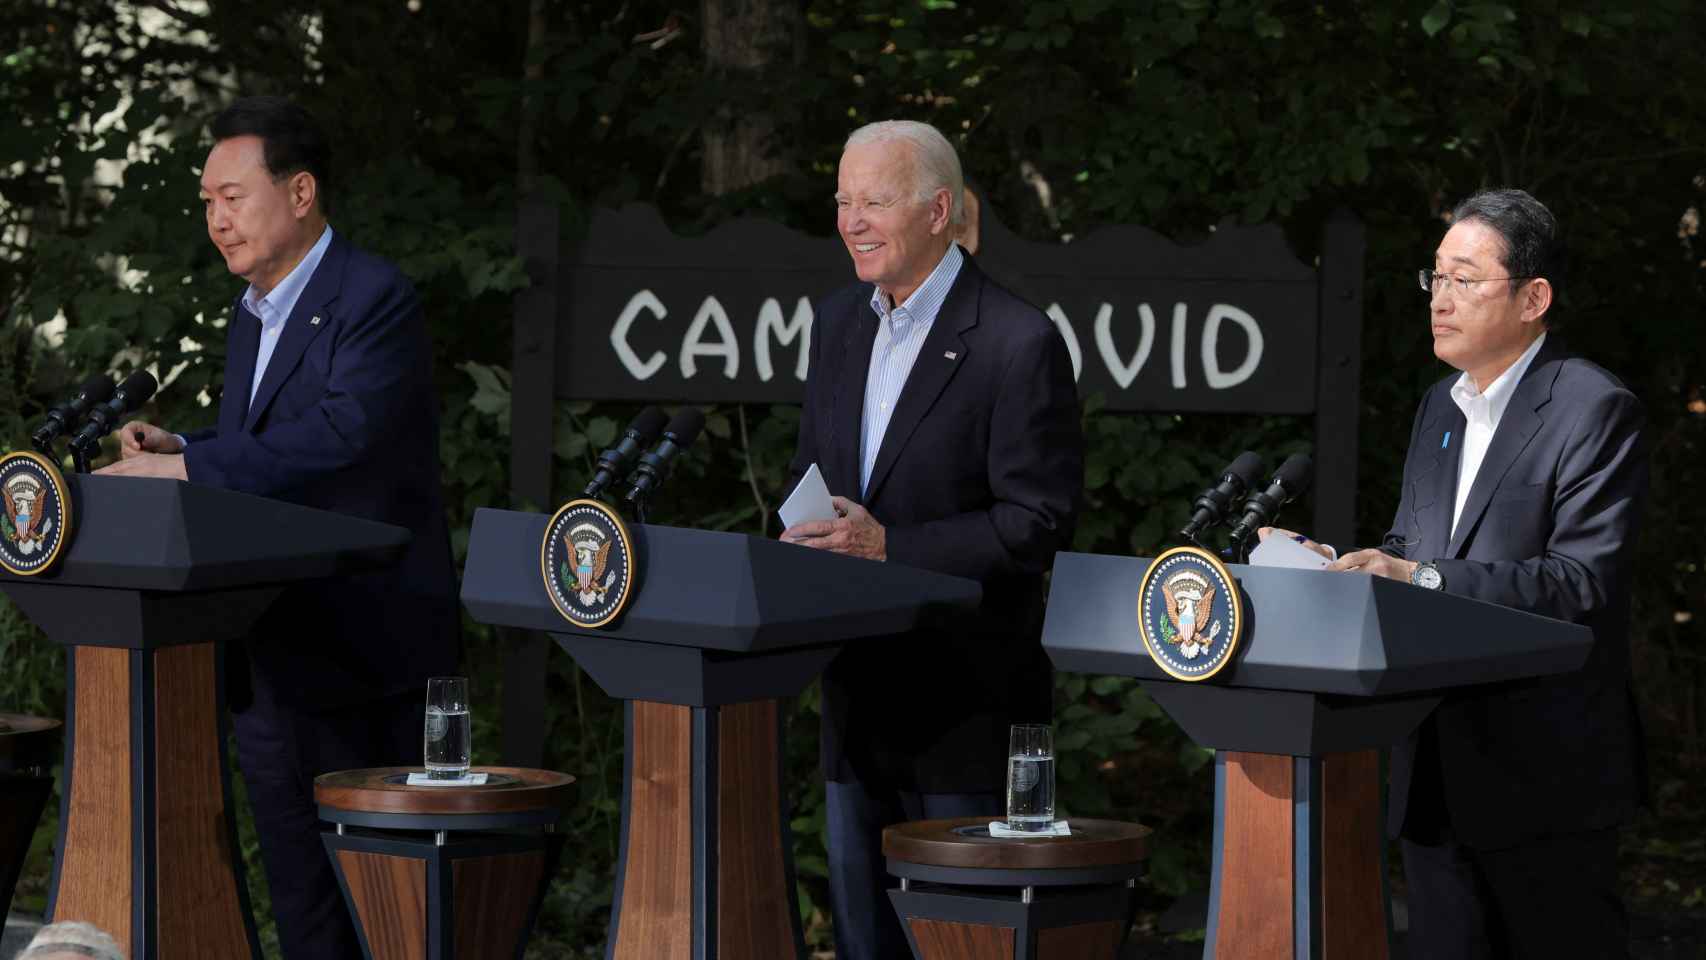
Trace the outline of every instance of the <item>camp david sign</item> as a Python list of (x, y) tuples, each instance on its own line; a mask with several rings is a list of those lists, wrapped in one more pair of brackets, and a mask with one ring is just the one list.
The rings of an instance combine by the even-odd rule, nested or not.
[[(977, 262), (986, 272), (1046, 311), (1068, 346), (1081, 397), (1100, 395), (1107, 409), (1303, 413), (1315, 409), (1319, 335), (1317, 271), (1294, 258), (1275, 226), (1221, 228), (1199, 246), (1180, 246), (1140, 226), (1107, 227), (1067, 245), (1023, 241), (986, 216)], [(806, 378), (815, 299), (856, 280), (839, 239), (805, 235), (771, 223), (739, 219), (694, 238), (675, 235), (649, 207), (632, 206), (595, 214), (584, 243), (566, 257), (557, 351), (557, 395), (579, 399), (797, 402)]]

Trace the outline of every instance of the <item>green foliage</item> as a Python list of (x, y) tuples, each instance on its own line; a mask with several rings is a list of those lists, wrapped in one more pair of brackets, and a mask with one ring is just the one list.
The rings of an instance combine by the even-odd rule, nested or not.
[[(1224, 221), (1279, 223), (1307, 263), (1329, 211), (1348, 205), (1368, 224), (1358, 518), (1364, 541), (1385, 530), (1415, 398), (1445, 370), (1431, 359), (1424, 306), (1408, 278), (1428, 260), (1451, 202), (1485, 184), (1529, 187), (1568, 223), (1578, 268), (1562, 303), (1576, 345), (1627, 379), (1648, 404), (1654, 490), (1638, 573), (1636, 654), (1649, 723), (1664, 741), (1699, 756), (1706, 720), (1693, 706), (1706, 691), (1706, 576), (1700, 551), (1706, 409), (1699, 216), (1706, 156), (1706, 23), (1683, 0), (1654, 0), (1637, 14), (1542, 2), (1285, 5), (1257, 0), (809, 0), (792, 49), (763, 70), (709, 74), (695, 20), (673, 42), (634, 42), (679, 16), (661, 0), (546, 3), (541, 32), (529, 37), (529, 4), (288, 4), (281, 7), (13, 0), (0, 11), (0, 295), (0, 427), (14, 439), (84, 371), (152, 366), (166, 384), (147, 415), (181, 430), (210, 423), (221, 382), (227, 309), (240, 288), (206, 241), (194, 207), (207, 118), (237, 91), (297, 96), (326, 122), (340, 155), (331, 193), (335, 228), (398, 262), (418, 286), (435, 336), (445, 490), (459, 563), (474, 509), (509, 502), (510, 295), (527, 283), (510, 239), (516, 198), (525, 188), (559, 202), (569, 245), (595, 204), (654, 202), (685, 233), (743, 212), (825, 233), (838, 148), (852, 125), (895, 115), (930, 120), (953, 136), (991, 215), (1028, 237), (1066, 239), (1109, 223), (1140, 223), (1190, 242)], [(1159, 828), (1150, 887), (1172, 895), (1204, 882), (1212, 785), (1206, 761), (1130, 680), (1057, 676), (1062, 809), (1139, 819)], [(1076, 549), (1145, 555), (1168, 543), (1201, 479), (1246, 447), (1276, 460), (1309, 446), (1310, 424), (1294, 418), (1106, 414), (1087, 397), (1088, 471)], [(540, 921), (537, 956), (589, 955), (604, 937), (620, 799), (622, 713), (565, 656), (549, 657), (547, 764), (576, 773), (582, 788), (565, 823), (570, 851)], [(771, 534), (799, 415), (792, 406), (706, 406), (707, 432), (655, 507), (663, 521)], [(819, 711), (810, 691), (788, 719), (787, 764), (802, 912), (814, 943), (826, 942), (821, 783), (813, 772)], [(767, 117), (789, 173), (717, 197), (699, 191), (700, 135), (717, 115)], [(0, 709), (59, 714), (64, 700), (60, 653), (0, 603)], [(556, 403), (553, 500), (566, 499), (634, 409), (618, 404)], [(501, 656), (512, 639), (468, 622), (468, 666), (475, 679), (477, 761), (497, 759)]]

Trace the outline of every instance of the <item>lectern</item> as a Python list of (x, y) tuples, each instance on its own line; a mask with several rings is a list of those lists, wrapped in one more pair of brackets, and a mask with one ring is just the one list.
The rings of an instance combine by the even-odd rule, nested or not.
[(978, 603), (982, 588), (972, 581), (897, 565), (861, 560), (751, 536), (644, 524), (632, 527), (638, 591), (622, 618), (604, 628), (580, 630), (559, 614), (548, 597), (540, 568), (540, 544), (547, 516), (482, 508), (475, 514), (462, 590), (462, 602), (477, 622), (549, 632), (608, 694), (627, 701), (622, 840), (606, 956), (612, 960), (689, 960), (804, 957), (783, 794), (780, 698), (798, 694), (846, 642), (900, 632)]
[(1406, 737), (1452, 688), (1570, 672), (1584, 664), (1592, 641), (1589, 628), (1362, 574), (1229, 566), (1245, 597), (1246, 630), (1233, 662), (1212, 679), (1194, 683), (1174, 680), (1152, 662), (1139, 633), (1136, 600), (1148, 559), (1062, 553), (1056, 558), (1043, 641), (1057, 669), (1135, 677), (1196, 743), (1217, 749), (1213, 872), (1204, 958), (1364, 959), (1388, 957), (1390, 923), (1384, 878), (1379, 749)]
[(47, 917), (92, 922), (112, 934), (130, 958), (261, 957), (236, 846), (223, 734), (222, 642), (245, 634), (288, 582), (318, 578), (394, 562), (410, 537), (402, 528), (175, 480), (81, 475), (68, 478), (77, 523), (73, 539), (55, 570), (29, 578), (0, 572), (0, 587), (46, 635), (68, 647), (67, 718), (60, 824)]

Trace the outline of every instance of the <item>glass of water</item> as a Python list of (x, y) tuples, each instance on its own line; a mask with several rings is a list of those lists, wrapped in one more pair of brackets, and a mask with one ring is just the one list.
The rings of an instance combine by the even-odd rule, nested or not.
[(1006, 781), (1007, 822), (1010, 829), (1018, 831), (1046, 831), (1053, 825), (1055, 810), (1055, 759), (1051, 726), (1042, 724), (1019, 724), (1011, 726), (1009, 758)]
[(430, 779), (460, 779), (466, 776), (470, 766), (471, 736), (467, 681), (465, 677), (438, 677), (429, 679), (425, 712), (424, 743), (424, 759), (427, 773)]

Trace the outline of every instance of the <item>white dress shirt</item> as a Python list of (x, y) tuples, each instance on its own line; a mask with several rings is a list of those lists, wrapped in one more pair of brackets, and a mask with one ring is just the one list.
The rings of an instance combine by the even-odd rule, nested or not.
[(862, 494), (867, 487), (894, 409), (911, 369), (940, 309), (960, 270), (963, 258), (957, 243), (951, 243), (945, 255), (925, 281), (901, 304), (890, 309), (881, 290), (874, 287), (871, 304), (880, 319), (869, 362), (862, 421), (860, 482)]
[(1545, 340), (1544, 332), (1514, 363), (1483, 390), (1478, 391), (1468, 372), (1462, 374), (1450, 390), (1451, 397), (1462, 411), (1467, 421), (1463, 436), (1452, 524), (1453, 535), (1492, 438), (1518, 384)]

